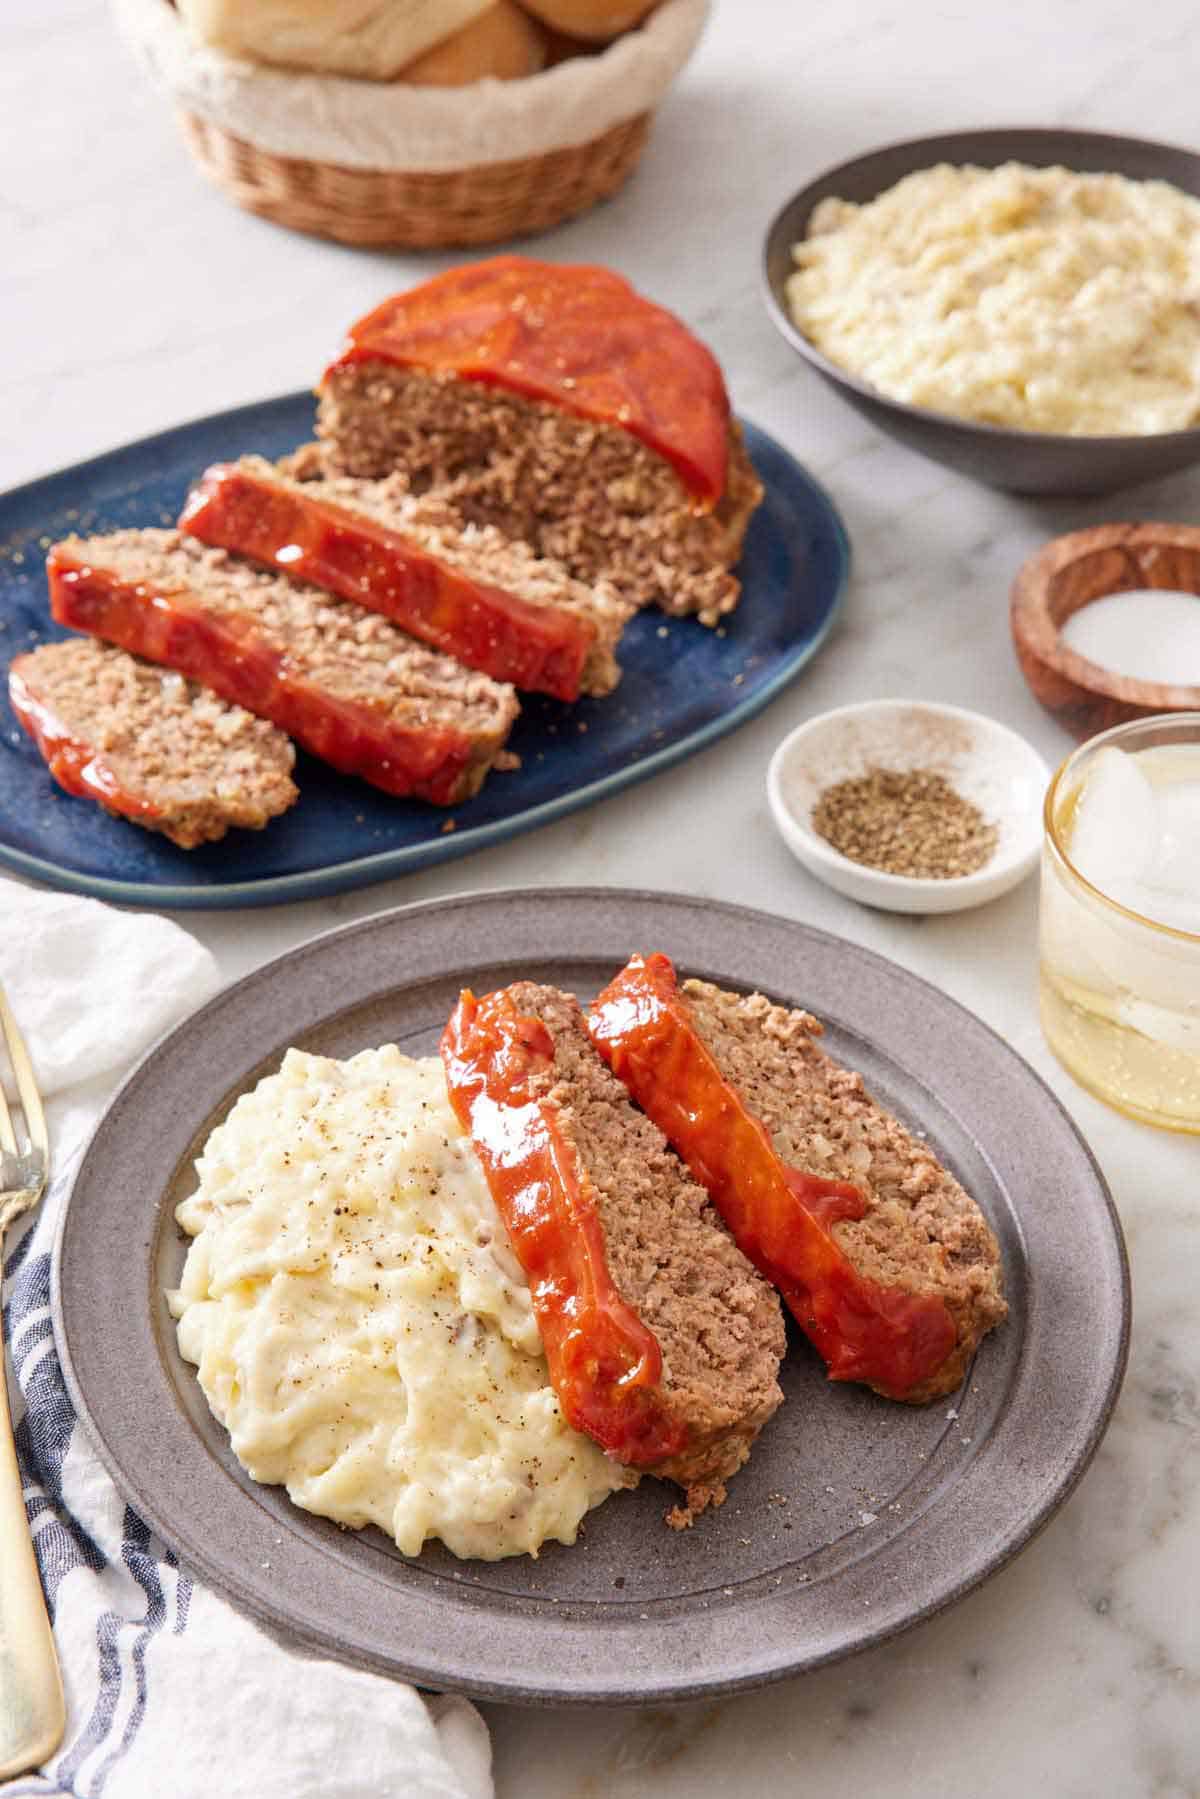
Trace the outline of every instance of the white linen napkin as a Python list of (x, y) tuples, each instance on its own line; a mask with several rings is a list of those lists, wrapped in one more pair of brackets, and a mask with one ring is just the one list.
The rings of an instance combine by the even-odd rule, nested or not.
[(488, 79), (474, 85), (465, 104), (463, 90), (264, 67), (195, 42), (181, 12), (166, 0), (112, 0), (117, 27), (148, 75), (180, 111), (198, 116), (272, 154), (372, 170), (453, 171), (495, 161), (532, 157), (592, 141), (618, 124), (657, 107), (696, 46), (706, 22), (710, 0), (661, 0), (638, 30), (626, 32), (597, 56), (568, 57), (538, 76), (532, 96), (529, 82)]
[(4, 1315), (12, 1403), (27, 1506), (62, 1667), (68, 1714), (64, 1744), (40, 1771), (0, 1784), (5, 1799), (25, 1794), (136, 1799), (169, 1794), (175, 1799), (308, 1799), (333, 1794), (346, 1799), (492, 1799), (490, 1743), (481, 1717), (465, 1699), (450, 1696), (427, 1701), (404, 1684), (308, 1655), (269, 1636), (198, 1583), (117, 1493), (71, 1408), (52, 1336), (49, 1303), (50, 1254), (56, 1220), (91, 1127), (124, 1074), (158, 1036), (212, 995), (221, 983), (212, 956), (172, 921), (0, 880), (0, 977), (34, 1060), (48, 1112), (54, 1176), (42, 1206), (6, 1241)]

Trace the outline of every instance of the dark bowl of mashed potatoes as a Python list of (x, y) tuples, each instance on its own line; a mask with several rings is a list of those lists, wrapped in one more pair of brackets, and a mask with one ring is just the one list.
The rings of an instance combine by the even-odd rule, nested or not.
[(988, 485), (1026, 494), (1095, 496), (1156, 478), (1200, 462), (1200, 154), (1147, 141), (1067, 129), (993, 129), (945, 134), (890, 145), (830, 169), (795, 193), (770, 224), (763, 255), (767, 305), (777, 328), (810, 366), (881, 430), (916, 450)]

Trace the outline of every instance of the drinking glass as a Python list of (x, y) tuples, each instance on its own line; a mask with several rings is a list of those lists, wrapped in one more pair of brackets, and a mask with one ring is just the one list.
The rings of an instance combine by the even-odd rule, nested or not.
[[(1040, 922), (1040, 1006), (1043, 1031), (1053, 1052), (1079, 1082), (1107, 1103), (1150, 1125), (1200, 1133), (1200, 890), (1175, 895), (1169, 909), (1190, 928), (1146, 916), (1139, 901), (1129, 904), (1131, 883), (1123, 882), (1120, 900), (1085, 877), (1072, 859), (1071, 839), (1081, 798), (1100, 753), (1111, 746), (1131, 756), (1153, 786), (1155, 807), (1168, 795), (1175, 813), (1200, 833), (1200, 713), (1177, 713), (1138, 720), (1107, 731), (1079, 746), (1054, 774), (1045, 799)], [(1130, 816), (1127, 828), (1135, 833), (1143, 820)], [(1119, 861), (1120, 837), (1113, 839)]]

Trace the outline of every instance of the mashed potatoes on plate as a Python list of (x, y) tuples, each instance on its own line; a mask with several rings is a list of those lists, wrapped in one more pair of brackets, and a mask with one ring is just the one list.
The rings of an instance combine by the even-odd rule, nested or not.
[(583, 1514), (631, 1477), (565, 1422), (549, 1380), (526, 1284), (471, 1147), (449, 1105), (439, 1059), (413, 1060), (386, 1046), (341, 1062), (289, 1049), (279, 1070), (242, 1097), (210, 1137), (197, 1163), (198, 1189), (176, 1212), (192, 1239), (178, 1291), (169, 1296), (181, 1347), (244, 1468), (258, 1481), (283, 1484), (297, 1505), (348, 1526), (377, 1525), (409, 1555), (437, 1536), (458, 1556), (491, 1559), (536, 1550), (549, 1539), (573, 1543)]
[(1181, 430), (1200, 423), (1200, 203), (1167, 183), (1009, 163), (993, 169), (943, 164), (913, 173), (864, 206), (829, 198), (815, 209), (806, 240), (793, 248), (797, 269), (787, 283), (788, 304), (798, 328), (832, 361), (893, 399), (987, 424), (1076, 435), (1135, 435)]

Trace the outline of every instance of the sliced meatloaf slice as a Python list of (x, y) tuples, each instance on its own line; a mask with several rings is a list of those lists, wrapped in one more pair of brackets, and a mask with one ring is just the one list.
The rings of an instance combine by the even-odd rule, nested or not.
[(928, 1147), (872, 1099), (859, 1075), (837, 1065), (816, 1043), (822, 1027), (810, 1014), (774, 1005), (761, 994), (739, 995), (693, 979), (678, 985), (668, 958), (658, 955), (633, 960), (597, 1000), (589, 1019), (593, 1039), (635, 1098), (660, 1125), (708, 1190), (742, 1248), (779, 1286), (795, 1316), (826, 1359), (832, 1378), (861, 1380), (889, 1397), (920, 1403), (955, 1390), (983, 1335), (1005, 1317), (998, 1244), (980, 1209)]
[(737, 1247), (656, 1126), (637, 1111), (592, 1047), (577, 1000), (548, 986), (522, 982), (480, 1000), (464, 993), (443, 1037), (442, 1051), (452, 1103), (475, 1143), (494, 1197), (529, 1279), (551, 1373), (565, 1416), (620, 1461), (673, 1480), (686, 1489), (686, 1506), (668, 1518), (677, 1527), (725, 1497), (725, 1483), (745, 1460), (755, 1437), (782, 1399), (776, 1376), (786, 1342), (778, 1299)]
[(15, 659), (9, 670), (9, 691), (14, 713), (37, 744), (55, 780), (67, 793), (97, 801), (105, 810), (162, 834), (184, 849), (222, 838), (230, 827), (259, 828), (291, 806), (299, 795), (291, 777), (295, 757), (291, 743), (278, 728), (177, 675), (140, 661), (121, 650), (83, 637), (44, 645)]
[(671, 615), (697, 614), (704, 624), (715, 625), (738, 605), (741, 585), (732, 571), (762, 490), (735, 422), (728, 427), (728, 480), (717, 503), (701, 511), (666, 459), (619, 427), (583, 419), (559, 407), (445, 373), (398, 369), (382, 362), (363, 362), (332, 370), (321, 386), (318, 429), (328, 470), (372, 478), (395, 472), (416, 494), (435, 493), (464, 523), (491, 528), (531, 546), (537, 556), (559, 562), (581, 583), (609, 582), (633, 607), (655, 604)]
[(494, 527), (564, 565), (584, 583), (607, 577), (633, 605), (658, 604), (673, 614), (695, 613), (711, 625), (736, 605), (740, 587), (731, 570), (762, 491), (734, 422), (721, 370), (712, 354), (676, 316), (647, 299), (614, 271), (506, 255), (462, 265), (383, 302), (357, 323), (320, 385), (318, 431), (332, 470), (370, 478), (397, 471), (417, 493), (436, 489), (469, 522)]
[(175, 669), (285, 730), (307, 749), (342, 771), (360, 776), (388, 792), (454, 805), (476, 792), (503, 746), (519, 708), (513, 690), (430, 650), (379, 616), (170, 530), (147, 529), (58, 543), (47, 560), (52, 613), (57, 620)]
[(190, 494), (178, 523), (184, 531), (382, 613), (417, 638), (498, 680), (567, 700), (610, 692), (620, 677), (614, 649), (632, 610), (605, 581), (588, 586), (572, 578), (562, 565), (537, 557), (527, 545), (504, 538), (493, 528), (462, 524), (454, 512), (432, 499), (418, 500), (393, 476), (377, 482), (323, 474), (316, 445), (277, 468), (257, 456), (209, 468)]

